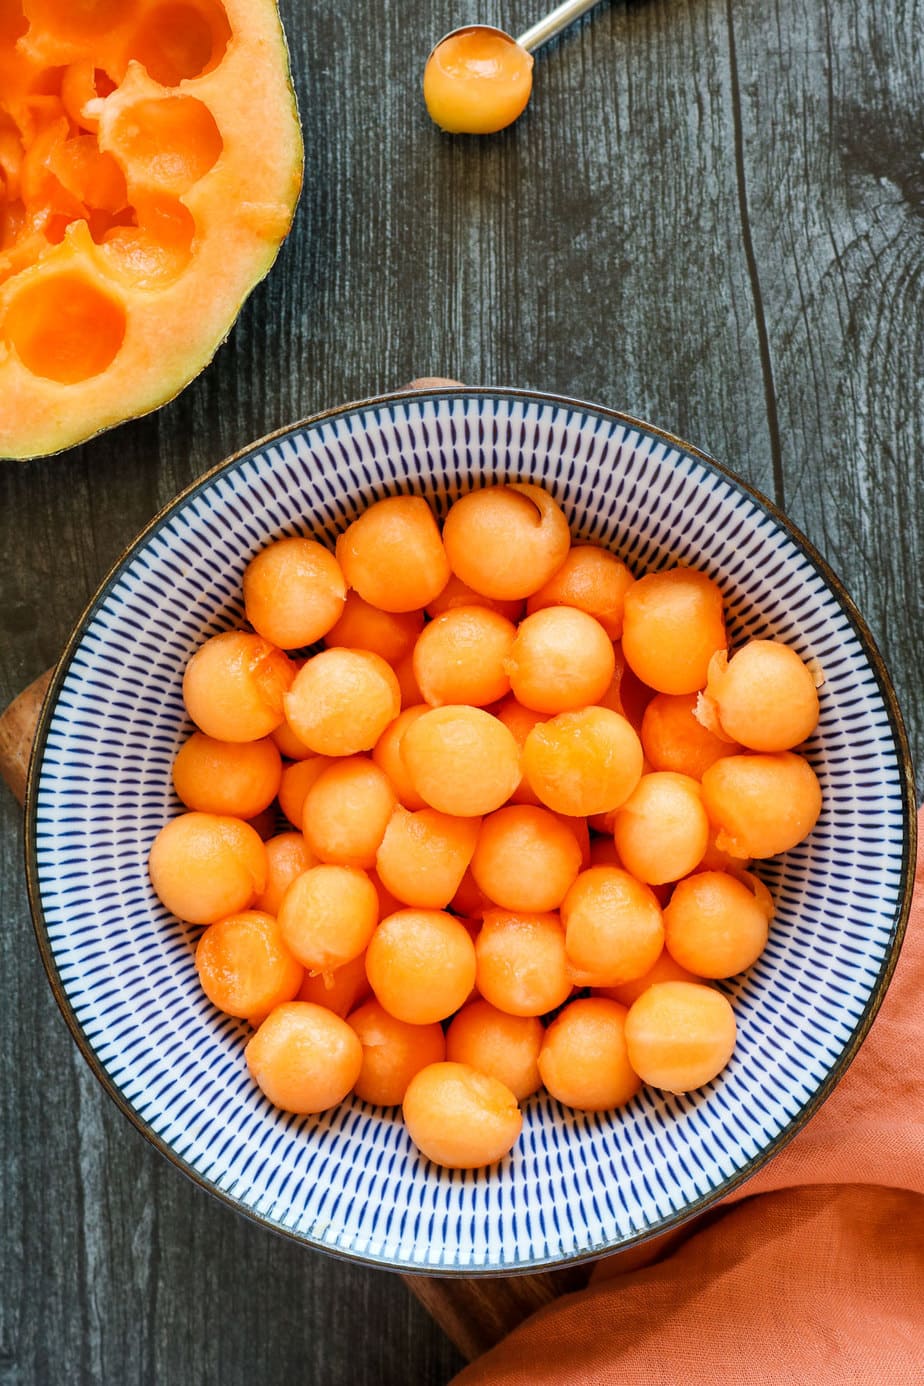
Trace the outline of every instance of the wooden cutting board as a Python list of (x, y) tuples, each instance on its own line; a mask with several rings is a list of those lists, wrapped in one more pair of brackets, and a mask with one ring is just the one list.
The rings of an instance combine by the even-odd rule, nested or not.
[[(409, 1275), (401, 1278), (465, 1357), (470, 1360), (496, 1343), (527, 1316), (564, 1293), (583, 1287), (589, 1272), (583, 1266), (540, 1274), (470, 1279)], [(24, 797), (31, 749), (43, 701), (53, 675), (48, 671), (33, 683), (0, 716), (0, 774), (21, 804)]]

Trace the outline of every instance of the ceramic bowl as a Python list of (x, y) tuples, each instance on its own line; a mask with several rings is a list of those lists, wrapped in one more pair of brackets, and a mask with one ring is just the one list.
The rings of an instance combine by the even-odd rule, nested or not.
[[(70, 640), (45, 705), (31, 775), (27, 820), (30, 889), (39, 943), (54, 991), (77, 1042), (108, 1093), (152, 1142), (187, 1174), (240, 1212), (314, 1247), (382, 1266), (444, 1275), (513, 1272), (598, 1256), (676, 1225), (740, 1184), (786, 1141), (825, 1098), (855, 1052), (878, 1007), (896, 959), (910, 898), (915, 818), (906, 743), (887, 674), (860, 616), (824, 561), (772, 506), (699, 451), (654, 428), (603, 408), (518, 391), (460, 390), (397, 395), (336, 410), (265, 439), (206, 475), (154, 520), (108, 577)], [(639, 574), (680, 561), (705, 570), (719, 582), (726, 598), (731, 642), (775, 636), (824, 667), (820, 723), (806, 748), (825, 795), (821, 818), (807, 842), (758, 868), (778, 901), (769, 946), (749, 972), (722, 985), (736, 1011), (740, 1039), (732, 1060), (715, 1082), (687, 1097), (645, 1089), (621, 1111), (589, 1115), (565, 1109), (545, 1094), (526, 1102), (522, 1135), (510, 1158), (484, 1172), (449, 1172), (418, 1156), (397, 1114), (352, 1099), (321, 1117), (297, 1118), (274, 1109), (251, 1082), (242, 1056), (249, 1026), (216, 1012), (201, 992), (193, 963), (198, 931), (168, 915), (151, 892), (145, 863), (155, 833), (181, 807), (171, 789), (171, 761), (190, 729), (180, 693), (184, 664), (205, 637), (242, 622), (241, 577), (248, 560), (273, 537), (303, 532), (328, 544), (372, 500), (402, 491), (424, 495), (442, 515), (453, 498), (477, 485), (517, 478), (542, 482), (564, 506), (575, 536), (608, 546)]]

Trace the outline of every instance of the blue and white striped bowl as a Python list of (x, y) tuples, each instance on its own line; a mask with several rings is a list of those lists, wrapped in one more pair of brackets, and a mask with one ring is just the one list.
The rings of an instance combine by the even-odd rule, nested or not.
[[(27, 820), (30, 889), (39, 942), (55, 994), (79, 1045), (108, 1092), (152, 1142), (201, 1184), (246, 1214), (311, 1245), (378, 1265), (443, 1274), (529, 1270), (604, 1253), (673, 1226), (735, 1187), (786, 1141), (827, 1095), (868, 1029), (894, 966), (910, 899), (915, 814), (906, 743), (888, 677), (861, 618), (822, 560), (770, 505), (696, 450), (646, 425), (604, 409), (517, 391), (458, 390), (396, 396), (340, 409), (266, 439), (206, 476), (156, 518), (106, 580), (66, 649), (44, 710), (31, 775)], [(740, 1039), (730, 1066), (707, 1088), (684, 1098), (646, 1090), (616, 1114), (587, 1115), (563, 1109), (545, 1094), (527, 1102), (522, 1135), (511, 1157), (485, 1173), (437, 1169), (415, 1153), (398, 1115), (354, 1100), (319, 1118), (298, 1118), (275, 1111), (250, 1081), (242, 1055), (249, 1027), (215, 1011), (197, 983), (193, 954), (197, 931), (168, 915), (152, 894), (145, 864), (154, 834), (181, 807), (171, 790), (171, 761), (189, 729), (180, 693), (183, 666), (204, 637), (242, 622), (241, 577), (247, 561), (272, 537), (303, 532), (328, 544), (371, 500), (400, 491), (422, 494), (443, 514), (452, 498), (476, 485), (516, 478), (540, 481), (559, 499), (577, 535), (621, 554), (637, 574), (682, 560), (717, 578), (726, 597), (731, 640), (777, 636), (825, 669), (821, 721), (807, 748), (825, 794), (821, 820), (806, 843), (760, 868), (779, 904), (769, 945), (756, 966), (724, 987), (736, 1009)]]

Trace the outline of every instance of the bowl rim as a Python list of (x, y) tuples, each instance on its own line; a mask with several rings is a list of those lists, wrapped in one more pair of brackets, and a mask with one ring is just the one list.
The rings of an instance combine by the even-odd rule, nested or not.
[[(849, 592), (814, 545), (770, 499), (709, 454), (668, 431), (622, 411), (588, 401), (544, 391), (509, 387), (459, 385), (400, 389), (336, 406), (280, 427), (232, 453), (202, 473), (156, 512), (113, 562), (77, 620), (55, 667), (43, 702), (29, 760), (24, 808), (24, 845), (27, 891), (36, 941), (53, 995), (77, 1046), (109, 1098), (160, 1154), (197, 1186), (241, 1216), (271, 1232), (341, 1260), (408, 1275), (454, 1279), (520, 1276), (585, 1264), (645, 1242), (683, 1225), (729, 1196), (790, 1142), (823, 1105), (857, 1054), (882, 1003), (898, 961), (911, 908), (917, 840), (917, 812), (913, 762), (905, 726), (890, 675), (869, 628)], [(618, 1242), (588, 1249), (571, 1256), (540, 1256), (516, 1265), (447, 1266), (433, 1269), (409, 1265), (394, 1259), (336, 1247), (276, 1222), (218, 1187), (172, 1149), (137, 1111), (100, 1060), (78, 1020), (57, 969), (42, 905), (37, 856), (38, 787), (47, 739), (63, 684), (77, 649), (97, 611), (141, 545), (154, 535), (184, 504), (224, 472), (276, 442), (339, 417), (416, 401), (456, 398), (523, 401), (589, 413), (656, 438), (690, 456), (746, 494), (800, 547), (838, 601), (861, 645), (878, 685), (895, 747), (901, 783), (901, 806), (904, 823), (900, 897), (892, 943), (864, 1011), (839, 1057), (809, 1099), (766, 1147), (706, 1194), (648, 1228)]]

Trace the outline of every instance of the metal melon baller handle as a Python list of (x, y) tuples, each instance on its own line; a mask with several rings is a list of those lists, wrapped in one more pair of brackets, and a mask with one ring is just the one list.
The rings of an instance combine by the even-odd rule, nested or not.
[(555, 37), (587, 11), (595, 6), (600, 0), (564, 0), (561, 4), (535, 23), (515, 40), (520, 47), (531, 53)]

